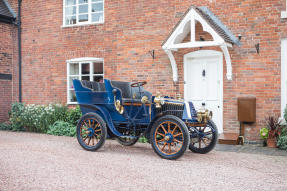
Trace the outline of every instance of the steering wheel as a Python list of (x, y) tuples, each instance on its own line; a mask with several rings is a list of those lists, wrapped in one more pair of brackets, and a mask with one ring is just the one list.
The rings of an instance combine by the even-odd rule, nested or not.
[(132, 87), (140, 87), (145, 85), (146, 84), (148, 83), (146, 81), (142, 81), (140, 82), (135, 82), (130, 85)]

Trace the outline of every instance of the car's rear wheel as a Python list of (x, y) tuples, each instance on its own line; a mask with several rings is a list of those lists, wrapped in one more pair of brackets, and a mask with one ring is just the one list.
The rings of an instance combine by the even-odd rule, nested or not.
[(77, 139), (80, 145), (85, 149), (91, 151), (95, 151), (102, 147), (104, 145), (107, 135), (107, 130), (106, 125), (102, 118), (97, 114), (93, 113), (88, 113), (81, 117), (81, 118), (77, 125)]
[(189, 132), (185, 124), (182, 120), (175, 116), (171, 115), (168, 115), (161, 117), (156, 121), (152, 127), (150, 136), (151, 140), (151, 143), (154, 150), (160, 157), (167, 159), (176, 159), (182, 156), (187, 148), (188, 147), (190, 138), (189, 137)]
[(193, 127), (197, 130), (196, 131), (191, 128), (190, 129), (190, 143), (189, 148), (192, 152), (204, 154), (210, 152), (215, 146), (217, 141), (218, 133), (217, 127), (213, 121), (211, 120), (209, 120), (207, 124), (204, 126)]

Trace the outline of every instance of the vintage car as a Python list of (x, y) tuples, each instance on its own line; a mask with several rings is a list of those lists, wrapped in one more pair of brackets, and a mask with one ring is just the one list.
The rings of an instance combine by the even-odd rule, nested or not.
[(116, 137), (119, 143), (125, 146), (130, 146), (135, 144), (138, 140), (140, 136), (144, 136), (148, 139), (156, 153), (161, 157), (167, 159), (176, 159), (182, 156), (188, 147), (192, 151), (198, 153), (207, 153), (213, 149), (217, 141), (217, 128), (212, 119), (212, 113), (204, 108), (198, 111), (196, 111), (192, 103), (180, 99), (176, 99), (159, 95), (154, 96), (143, 88), (146, 82), (130, 82), (112, 81), (105, 78), (104, 83), (80, 80), (74, 79), (73, 84), (78, 104), (79, 104), (83, 115), (77, 125), (77, 138), (80, 145), (85, 149), (91, 151), (99, 150), (104, 143), (107, 137)]

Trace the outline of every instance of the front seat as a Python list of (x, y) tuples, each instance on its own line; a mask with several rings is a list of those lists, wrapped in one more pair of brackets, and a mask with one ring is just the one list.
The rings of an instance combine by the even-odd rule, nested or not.
[[(122, 99), (123, 103), (141, 103), (141, 98), (139, 92), (139, 88), (137, 87), (131, 87), (131, 82), (113, 81), (111, 81), (111, 85), (116, 88), (118, 88), (121, 92)], [(135, 95), (135, 98), (132, 97)], [(142, 90), (143, 90), (142, 86), (141, 89)], [(143, 93), (142, 97), (144, 95)]]

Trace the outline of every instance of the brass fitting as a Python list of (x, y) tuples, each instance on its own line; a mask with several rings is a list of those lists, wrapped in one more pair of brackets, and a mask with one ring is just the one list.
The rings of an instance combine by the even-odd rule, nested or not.
[(158, 92), (156, 97), (154, 99), (154, 103), (156, 104), (156, 108), (160, 108), (162, 107), (160, 106), (164, 104), (164, 101), (161, 97), (159, 92)]
[(124, 107), (121, 105), (120, 100), (115, 100), (114, 104), (117, 111), (121, 114), (123, 114), (124, 110)]
[(148, 103), (148, 97), (147, 96), (143, 96), (141, 99), (141, 102), (144, 104)]
[(208, 120), (212, 119), (212, 112), (207, 110), (203, 110), (205, 111), (198, 111), (197, 114), (197, 121), (198, 119), (199, 123), (204, 123), (205, 125), (208, 121)]

